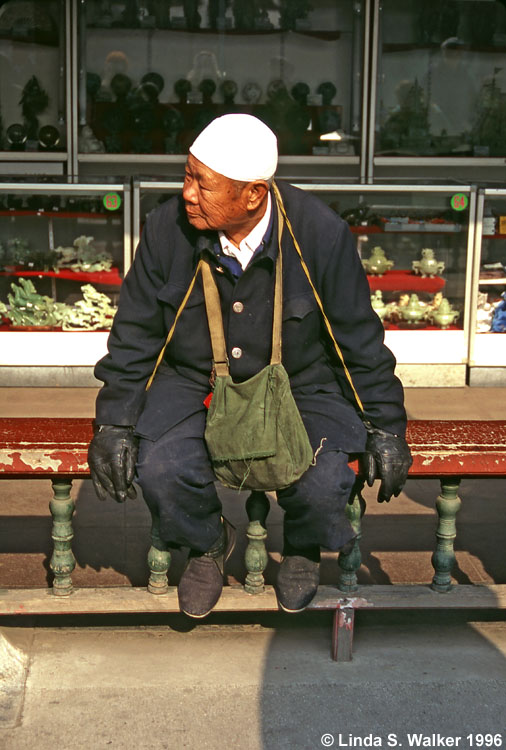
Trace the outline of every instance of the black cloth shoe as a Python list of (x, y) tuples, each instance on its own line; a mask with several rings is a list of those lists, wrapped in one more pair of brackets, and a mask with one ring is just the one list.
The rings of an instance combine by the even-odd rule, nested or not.
[(282, 561), (279, 570), (275, 587), (279, 606), (284, 612), (295, 613), (303, 611), (313, 599), (317, 591), (319, 582), (320, 556), (320, 547), (314, 547), (304, 550), (297, 550), (285, 542)]
[(206, 553), (190, 552), (188, 562), (179, 582), (178, 589), (179, 607), (182, 612), (193, 618), (202, 618), (209, 614), (218, 601), (222, 593), (224, 572), (224, 564), (229, 558), (234, 548), (236, 536), (235, 529), (224, 517), (222, 521), (223, 526), (222, 533), (218, 541)]

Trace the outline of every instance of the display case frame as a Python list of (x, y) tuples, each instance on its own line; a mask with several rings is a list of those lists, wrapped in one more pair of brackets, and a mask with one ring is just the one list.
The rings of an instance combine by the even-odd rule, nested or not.
[[(289, 178), (296, 176), (301, 179), (318, 175), (335, 178), (339, 174), (345, 180), (355, 180), (366, 181), (366, 152), (368, 139), (369, 107), (368, 85), (370, 65), (370, 41), (372, 0), (361, 0), (363, 20), (361, 37), (354, 40), (355, 50), (352, 62), (353, 67), (351, 84), (354, 100), (360, 102), (360, 139), (356, 155), (328, 154), (324, 156), (289, 154), (279, 156), (278, 171)], [(131, 153), (81, 153), (78, 148), (80, 123), (79, 110), (79, 93), (83, 88), (83, 78), (85, 71), (80, 68), (80, 47), (83, 43), (84, 35), (81, 25), (79, 6), (85, 0), (70, 0), (72, 9), (71, 42), (72, 60), (72, 85), (74, 93), (72, 101), (72, 141), (74, 146), (71, 158), (71, 173), (81, 178), (89, 174), (100, 174), (112, 164), (124, 174), (144, 174), (163, 175), (161, 179), (177, 178), (182, 173), (187, 154)], [(356, 52), (359, 41), (361, 50)]]
[[(506, 292), (506, 271), (501, 278), (484, 280), (480, 280), (480, 274), (484, 236), (492, 237), (496, 235), (484, 235), (484, 219), (487, 201), (495, 198), (504, 199), (506, 212), (506, 188), (481, 188), (478, 192), (473, 261), (472, 268), (472, 285), (470, 297), (470, 340), (469, 355), (470, 377), (471, 383), (482, 384), (484, 378), (488, 378), (494, 382), (506, 383), (506, 334), (491, 332), (477, 332), (477, 323), (478, 295), (481, 287), (494, 285)], [(506, 234), (496, 233), (498, 237), (506, 241)]]
[[(106, 354), (109, 331), (81, 331), (27, 330), (11, 331), (0, 331), (0, 381), (4, 379), (1, 373), (5, 370), (13, 373), (20, 368), (65, 369), (67, 376), (72, 368), (92, 368), (100, 358)], [(129, 183), (58, 183), (54, 182), (38, 183), (23, 183), (1, 182), (0, 187), (0, 194), (73, 196), (87, 196), (102, 197), (111, 193), (120, 195), (123, 208), (123, 226), (122, 231), (123, 255), (123, 276), (127, 272), (131, 264), (132, 254), (131, 229), (131, 188)], [(34, 211), (30, 214), (46, 215), (48, 219), (68, 218), (64, 212), (54, 212)], [(78, 274), (75, 281), (84, 281), (85, 274)], [(87, 218), (101, 218), (104, 214), (94, 214)], [(79, 219), (79, 211), (71, 217)], [(72, 377), (68, 376), (68, 380), (72, 381)]]
[(368, 182), (381, 181), (392, 179), (411, 179), (413, 167), (418, 171), (417, 179), (444, 179), (448, 166), (453, 169), (455, 178), (460, 177), (467, 182), (477, 181), (481, 178), (490, 180), (491, 170), (496, 170), (499, 179), (506, 163), (506, 155), (494, 157), (482, 156), (383, 156), (376, 153), (377, 118), (378, 104), (378, 79), (380, 64), (380, 38), (384, 0), (371, 0), (372, 47), (371, 60), (371, 71), (369, 89), (369, 113), (367, 154), (365, 170)]
[(0, 150), (0, 174), (9, 176), (20, 175), (45, 175), (62, 176), (76, 174), (73, 170), (74, 160), (73, 124), (72, 111), (73, 107), (72, 68), (72, 15), (71, 0), (64, 0), (62, 5), (64, 18), (62, 23), (64, 36), (63, 49), (63, 54), (65, 69), (65, 129), (66, 149), (61, 151), (18, 151)]
[[(467, 196), (469, 203), (469, 219), (465, 244), (465, 273), (464, 306), (462, 314), (462, 327), (457, 330), (385, 330), (385, 342), (397, 358), (397, 371), (405, 386), (464, 386), (466, 381), (469, 347), (470, 290), (471, 292), (473, 247), (475, 232), (476, 188), (472, 186), (436, 185), (378, 185), (299, 182), (293, 181), (292, 185), (315, 194), (355, 195), (361, 197), (374, 194), (401, 195), (407, 191), (416, 194), (446, 196), (450, 197), (457, 192)], [(141, 198), (144, 193), (179, 192), (182, 188), (183, 182), (135, 180), (132, 197), (133, 205), (132, 213), (133, 217), (132, 237), (134, 253), (140, 238), (142, 221), (141, 210)], [(358, 235), (364, 232), (364, 227), (351, 227), (353, 233)]]

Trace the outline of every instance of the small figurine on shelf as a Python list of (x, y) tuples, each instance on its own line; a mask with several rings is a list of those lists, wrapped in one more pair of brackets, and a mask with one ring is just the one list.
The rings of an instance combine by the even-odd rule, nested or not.
[(506, 332), (506, 292), (503, 292), (501, 296), (501, 300), (495, 307), (492, 320), (491, 329), (489, 329), (493, 332), (497, 332), (502, 333)]
[(363, 259), (362, 264), (368, 274), (381, 276), (388, 270), (394, 266), (394, 261), (387, 259), (384, 250), (379, 246), (375, 246), (369, 259)]
[(199, 0), (183, 0), (183, 4), (184, 16), (186, 24), (186, 29), (199, 29), (201, 24), (202, 19), (200, 13), (198, 12)]
[(425, 318), (427, 310), (427, 307), (425, 303), (420, 301), (418, 295), (413, 293), (409, 296), (409, 301), (407, 305), (398, 306), (397, 310), (402, 320), (410, 326), (420, 326)]
[(13, 123), (6, 129), (6, 140), (10, 150), (13, 151), (24, 151), (27, 139), (27, 131), (24, 125), (20, 123)]
[(117, 75), (126, 75), (129, 67), (129, 61), (127, 56), (122, 50), (112, 50), (107, 56), (104, 65), (104, 69), (102, 75), (100, 87), (96, 94), (96, 101), (111, 101), (113, 98), (111, 88), (112, 79)]
[(294, 99), (299, 105), (303, 106), (307, 106), (308, 101), (308, 97), (310, 93), (310, 89), (309, 85), (304, 82), (298, 82), (293, 86), (291, 90), (291, 94)]
[(269, 17), (269, 10), (275, 10), (277, 6), (273, 0), (255, 0), (255, 10), (254, 27), (255, 29), (264, 31), (273, 29), (274, 26)]
[(228, 27), (226, 22), (230, 20), (225, 16), (227, 6), (230, 2), (227, 0), (209, 0), (208, 5), (208, 22), (209, 28), (217, 30), (224, 30)]
[(428, 309), (429, 311), (433, 311), (437, 309), (440, 305), (443, 299), (443, 295), (442, 292), (439, 292), (435, 293), (432, 299), (428, 304)]
[(80, 330), (84, 329), (89, 330), (110, 329), (116, 312), (117, 308), (112, 305), (110, 298), (106, 295), (97, 291), (91, 284), (86, 284), (81, 287), (84, 299), (76, 302), (73, 306), (68, 308), (63, 316), (62, 323), (62, 329), (65, 331)]
[(420, 260), (416, 260), (412, 262), (412, 269), (414, 273), (420, 275), (424, 278), (429, 277), (431, 278), (443, 272), (445, 267), (444, 261), (437, 261), (434, 254), (434, 250), (430, 248), (425, 248), (421, 250), (422, 256)]
[(34, 74), (26, 84), (23, 89), (20, 101), (24, 122), (27, 132), (27, 136), (28, 140), (36, 141), (38, 136), (39, 126), (38, 116), (48, 107), (49, 99), (47, 92), (41, 86), (36, 76)]
[(14, 269), (25, 265), (30, 256), (30, 250), (28, 241), (24, 239), (16, 237), (12, 237), (7, 240), (7, 246), (4, 252), (5, 264), (8, 268)]
[(230, 107), (234, 106), (235, 102), (235, 97), (237, 93), (238, 89), (237, 83), (231, 79), (225, 79), (220, 85), (220, 91), (223, 97), (225, 105)]
[(478, 292), (476, 320), (476, 331), (479, 333), (489, 332), (491, 328), (494, 312), (494, 305), (489, 300), (487, 292)]
[(78, 147), (80, 153), (101, 153), (105, 152), (105, 147), (103, 143), (97, 139), (93, 132), (92, 128), (88, 125), (84, 125), (78, 139)]
[(60, 141), (60, 133), (56, 127), (51, 125), (46, 125), (41, 127), (38, 134), (38, 139), (40, 147), (44, 150), (50, 151), (55, 150), (58, 145)]
[(67, 268), (76, 272), (87, 272), (110, 271), (112, 266), (113, 259), (108, 253), (101, 251), (97, 251), (92, 244), (94, 238), (82, 235), (75, 239), (72, 247), (57, 247), (55, 251), (59, 256), (57, 263), (59, 269)]
[(312, 7), (311, 3), (307, 0), (280, 0), (280, 25), (281, 29), (286, 29), (295, 30), (303, 28), (308, 28), (307, 16)]
[(141, 79), (141, 86), (147, 87), (148, 89), (146, 96), (149, 100), (158, 102), (159, 97), (164, 88), (165, 82), (163, 76), (156, 72), (152, 71), (145, 74)]
[(388, 310), (387, 306), (383, 300), (383, 298), (381, 290), (376, 290), (371, 296), (371, 305), (373, 309), (381, 320), (384, 320), (387, 314)]
[(443, 297), (438, 307), (431, 310), (427, 313), (427, 319), (434, 324), (439, 326), (442, 330), (446, 329), (457, 320), (460, 315), (459, 310), (454, 310), (448, 299)]
[(185, 78), (179, 78), (174, 84), (173, 88), (178, 100), (179, 104), (186, 104), (188, 101), (188, 96), (192, 89), (192, 85), (190, 81)]
[(345, 219), (350, 226), (373, 226), (371, 225), (381, 226), (383, 222), (381, 218), (378, 214), (370, 214), (370, 207), (363, 203), (356, 206), (341, 211), (343, 212), (339, 212), (338, 207), (333, 204), (330, 206), (338, 213), (340, 213), (342, 218)]
[(252, 0), (233, 0), (232, 9), (233, 9), (234, 25), (235, 29), (249, 31), (253, 30), (255, 22), (255, 2)]
[(322, 104), (325, 106), (330, 106), (333, 98), (334, 98), (337, 92), (337, 88), (333, 83), (329, 81), (325, 81), (320, 84), (317, 88), (317, 94), (320, 94), (322, 98)]
[(209, 78), (205, 78), (198, 84), (198, 89), (202, 94), (203, 105), (208, 105), (212, 104), (212, 98), (216, 90), (216, 84), (214, 80)]
[(242, 97), (245, 102), (253, 105), (259, 103), (262, 96), (262, 90), (259, 84), (255, 82), (251, 81), (245, 83), (242, 89)]
[(65, 304), (56, 302), (49, 297), (38, 294), (31, 280), (20, 278), (19, 284), (11, 283), (12, 292), (7, 295), (9, 305), (7, 309), (4, 305), (1, 311), (9, 320), (12, 326), (25, 328), (30, 327), (52, 327), (61, 325), (62, 318), (67, 307)]

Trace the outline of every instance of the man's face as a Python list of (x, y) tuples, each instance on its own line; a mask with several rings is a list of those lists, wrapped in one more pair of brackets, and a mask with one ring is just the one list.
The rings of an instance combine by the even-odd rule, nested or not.
[(247, 200), (245, 196), (245, 191), (239, 190), (236, 183), (211, 169), (197, 159), (193, 155), (189, 154), (185, 170), (185, 179), (182, 193), (189, 222), (196, 228), (200, 230), (221, 230), (227, 232), (235, 231), (248, 221)]

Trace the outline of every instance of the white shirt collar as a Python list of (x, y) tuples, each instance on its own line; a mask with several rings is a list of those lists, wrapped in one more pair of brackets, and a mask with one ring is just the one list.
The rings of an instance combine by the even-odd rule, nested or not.
[(240, 243), (239, 248), (232, 244), (223, 232), (219, 231), (219, 239), (223, 253), (236, 258), (240, 264), (243, 270), (247, 267), (254, 253), (261, 243), (269, 225), (272, 210), (270, 193), (269, 191), (266, 211), (263, 216), (250, 232)]

